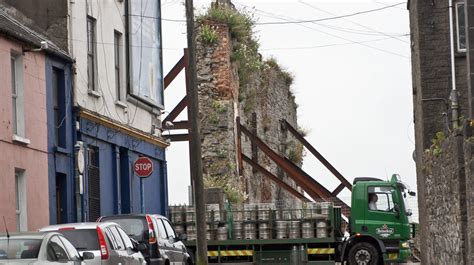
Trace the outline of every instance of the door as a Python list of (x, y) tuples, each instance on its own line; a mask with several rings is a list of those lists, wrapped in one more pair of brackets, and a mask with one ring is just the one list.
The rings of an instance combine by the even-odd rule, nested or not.
[(88, 149), (88, 169), (87, 173), (88, 177), (88, 196), (89, 212), (89, 216), (88, 220), (91, 222), (95, 222), (99, 218), (101, 214), (100, 187), (100, 181), (99, 152), (99, 147), (89, 146)]
[(185, 264), (186, 258), (184, 254), (185, 249), (184, 244), (180, 241), (177, 240), (177, 236), (172, 226), (167, 219), (161, 219), (161, 221), (163, 221), (166, 231), (168, 235), (169, 245), (170, 243), (173, 254), (173, 257), (175, 264)]
[(367, 209), (365, 219), (365, 227), (368, 231), (362, 231), (370, 234), (383, 241), (400, 239), (402, 232), (401, 218), (399, 212), (400, 208), (398, 192), (396, 188), (390, 185), (385, 186), (379, 185), (381, 186), (368, 186), (367, 193)]
[(65, 174), (57, 173), (56, 176), (56, 223), (59, 224), (66, 223), (67, 221), (67, 195), (66, 176)]

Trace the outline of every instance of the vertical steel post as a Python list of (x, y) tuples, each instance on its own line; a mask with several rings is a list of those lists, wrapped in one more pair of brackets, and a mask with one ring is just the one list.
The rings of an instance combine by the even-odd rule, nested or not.
[(196, 265), (207, 265), (207, 252), (206, 229), (205, 211), (204, 190), (202, 171), (201, 141), (200, 130), (198, 97), (197, 84), (196, 59), (195, 48), (196, 50), (195, 37), (193, 2), (194, 0), (186, 0), (185, 3), (186, 8), (187, 30), (188, 52), (189, 59), (188, 76), (189, 87), (188, 92), (189, 101), (188, 108), (188, 118), (190, 126), (189, 128), (191, 177), (194, 190), (194, 203), (196, 215), (196, 230), (197, 235), (196, 246), (197, 250), (196, 261)]

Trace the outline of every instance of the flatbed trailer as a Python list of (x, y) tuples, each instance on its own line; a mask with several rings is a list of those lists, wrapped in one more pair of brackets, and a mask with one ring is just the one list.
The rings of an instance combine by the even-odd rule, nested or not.
[[(306, 264), (335, 264), (339, 262), (351, 264), (366, 264), (370, 265), (406, 262), (410, 255), (412, 246), (410, 238), (414, 236), (414, 225), (409, 223), (408, 218), (411, 214), (404, 201), (407, 194), (414, 195), (400, 182), (399, 177), (394, 175), (390, 181), (371, 178), (356, 178), (352, 195), (351, 217), (349, 223), (344, 223), (340, 206), (329, 206), (326, 222), (326, 233), (316, 233), (314, 238), (301, 238), (302, 232), (298, 238), (276, 238), (275, 220), (244, 220), (243, 222), (255, 223), (268, 222), (272, 224), (271, 228), (272, 234), (270, 238), (262, 239), (258, 236), (250, 239), (236, 239), (232, 234), (233, 220), (228, 218), (225, 222), (221, 222), (229, 227), (228, 239), (222, 240), (208, 240), (208, 262), (218, 264), (252, 264), (256, 265), (265, 264), (289, 264), (293, 265)], [(369, 205), (369, 198), (375, 194), (382, 200), (378, 207), (388, 204), (389, 209), (371, 209)], [(195, 256), (196, 240), (189, 240), (184, 242), (191, 254)], [(309, 221), (303, 217), (290, 220), (303, 222)], [(344, 231), (347, 226), (348, 232)]]

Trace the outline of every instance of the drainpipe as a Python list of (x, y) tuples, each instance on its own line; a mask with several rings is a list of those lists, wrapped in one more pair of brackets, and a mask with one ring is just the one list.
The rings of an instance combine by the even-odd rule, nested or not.
[(452, 88), (449, 99), (450, 99), (451, 103), (452, 115), (452, 124), (453, 128), (459, 127), (458, 126), (458, 115), (459, 117), (458, 110), (459, 110), (458, 97), (456, 89), (456, 78), (455, 63), (455, 59), (454, 52), (455, 54), (454, 41), (454, 30), (453, 23), (454, 25), (453, 14), (453, 1), (451, 0), (447, 0), (449, 1), (448, 6), (449, 4), (449, 16), (450, 34), (451, 66), (452, 84)]

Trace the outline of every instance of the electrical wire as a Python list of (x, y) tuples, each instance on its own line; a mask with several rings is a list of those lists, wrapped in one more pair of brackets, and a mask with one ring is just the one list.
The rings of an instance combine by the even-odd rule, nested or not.
[[(296, 24), (302, 27), (304, 27), (314, 31), (319, 32), (332, 37), (344, 40), (348, 42), (356, 44), (382, 52), (396, 56), (403, 58), (409, 59), (409, 57), (402, 54), (401, 54), (387, 50), (373, 46), (369, 45), (365, 43), (358, 42), (345, 37), (344, 37), (331, 33), (321, 30), (313, 28), (303, 24)], [(280, 20), (289, 21), (289, 19), (293, 19), (295, 18), (289, 17), (285, 18), (285, 17), (286, 16), (282, 15), (272, 14)], [(250, 8), (250, 7), (243, 4), (237, 3), (240, 5), (245, 7)], [(263, 12), (267, 12), (254, 8), (252, 9), (258, 10)], [(313, 24), (317, 25), (316, 21)]]
[[(390, 35), (386, 33), (382, 32), (357, 22), (350, 20), (346, 18), (341, 18), (344, 20), (364, 28), (374, 32), (394, 39), (400, 41), (404, 43), (409, 43), (405, 40), (403, 40), (395, 36)], [(299, 0), (298, 2), (311, 8), (318, 11), (325, 13), (329, 15), (336, 16), (336, 14), (329, 12), (313, 5), (305, 2), (303, 0)], [(390, 6), (384, 6), (387, 8)]]

